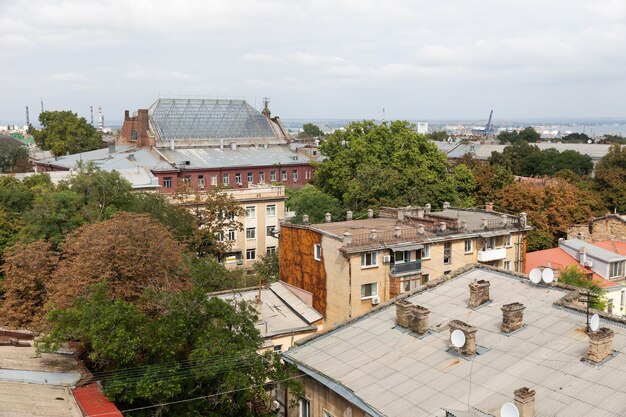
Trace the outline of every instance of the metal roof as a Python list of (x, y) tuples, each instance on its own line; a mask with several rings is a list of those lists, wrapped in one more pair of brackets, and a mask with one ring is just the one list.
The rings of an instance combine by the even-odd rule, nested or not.
[[(488, 159), (494, 151), (501, 153), (507, 145), (502, 144), (488, 143), (482, 144), (478, 142), (471, 142), (469, 143), (460, 143), (455, 146), (443, 145), (437, 144), (439, 150), (446, 153), (447, 157), (452, 159), (461, 158), (466, 154), (471, 154), (478, 159)], [(611, 145), (607, 144), (590, 144), (568, 143), (558, 143), (542, 142), (530, 144), (536, 146), (541, 150), (553, 148), (561, 152), (568, 150), (574, 150), (584, 155), (588, 155), (594, 160), (599, 160), (607, 154)]]
[(587, 255), (594, 258), (608, 262), (621, 261), (626, 260), (626, 257), (597, 246), (592, 243), (587, 242), (577, 239), (568, 239), (570, 240), (565, 240), (559, 243), (560, 246), (564, 246), (573, 250), (578, 251), (583, 247), (587, 250)]
[[(284, 353), (285, 358), (311, 373), (323, 376), (333, 383), (326, 385), (331, 389), (338, 385), (378, 414), (391, 417), (445, 416), (445, 410), (465, 410), (469, 408), (498, 416), (503, 403), (513, 401), (514, 391), (522, 386), (536, 390), (536, 413), (538, 417), (569, 416), (626, 416), (626, 388), (622, 382), (626, 380), (626, 330), (623, 325), (602, 319), (602, 325), (614, 331), (613, 349), (618, 353), (604, 363), (595, 367), (581, 361), (589, 346), (584, 314), (552, 306), (567, 293), (558, 289), (532, 285), (526, 280), (510, 274), (482, 268), (474, 268), (442, 284), (409, 296), (408, 301), (428, 308), (431, 312), (429, 318), (431, 332), (421, 338), (395, 325), (395, 306), (388, 304), (358, 319), (353, 320)], [(486, 353), (467, 359), (448, 353), (449, 333), (447, 322), (458, 318), (477, 328), (476, 343), (488, 349)], [(525, 305), (524, 320), (526, 327), (509, 335), (501, 334), (502, 305), (517, 301)], [(490, 303), (474, 310), (468, 307), (468, 284), (477, 279), (490, 280)]]
[(197, 99), (175, 99), (159, 98), (149, 109), (149, 117), (152, 129), (158, 142), (179, 141), (185, 141), (193, 146), (193, 142), (210, 140), (229, 139), (255, 138), (260, 139), (277, 139), (279, 136), (270, 120), (243, 100)]

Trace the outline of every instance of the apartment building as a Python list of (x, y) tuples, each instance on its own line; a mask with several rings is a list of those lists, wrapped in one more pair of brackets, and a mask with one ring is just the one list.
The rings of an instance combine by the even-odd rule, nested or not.
[(349, 212), (347, 221), (335, 222), (327, 214), (326, 223), (297, 225), (286, 223), (281, 224), (280, 273), (281, 280), (310, 294), (313, 308), (324, 315), (326, 326), (337, 324), (349, 318), (359, 316), (371, 310), (373, 306), (428, 283), (431, 278), (444, 274), (468, 264), (477, 262), (512, 271), (524, 272), (526, 233), (530, 228), (526, 223), (526, 215), (513, 216), (495, 212), (490, 204), (485, 210), (452, 208), (447, 203), (442, 211), (432, 212), (429, 207), (382, 208), (376, 218), (370, 210), (368, 219), (352, 220)]

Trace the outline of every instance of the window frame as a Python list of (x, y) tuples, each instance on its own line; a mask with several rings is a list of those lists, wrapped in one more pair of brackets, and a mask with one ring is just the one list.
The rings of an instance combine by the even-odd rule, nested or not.
[(288, 181), (288, 174), (287, 170), (282, 170), (281, 173), (281, 181)]
[(225, 240), (228, 241), (236, 241), (236, 230), (234, 229), (227, 229), (225, 232)]
[(256, 240), (256, 227), (248, 227), (250, 228), (246, 228), (246, 240)]
[(266, 172), (262, 171), (258, 173), (259, 179), (259, 183), (264, 184), (265, 182), (265, 173)]
[(424, 244), (422, 250), (422, 260), (427, 260), (431, 259), (431, 244)]
[(217, 186), (218, 184), (218, 176), (216, 175), (211, 175), (210, 181), (210, 185), (213, 186)]
[(620, 278), (624, 276), (624, 272), (625, 266), (626, 261), (616, 261), (618, 262), (613, 262), (609, 263), (609, 279), (613, 279)]
[[(269, 204), (267, 205), (266, 206), (266, 217), (276, 217), (276, 204)], [(270, 213), (270, 208), (273, 209), (273, 213)]]
[(275, 182), (277, 177), (276, 172), (275, 170), (271, 170), (270, 173), (270, 181)]
[(251, 261), (256, 260), (256, 248), (250, 248), (246, 249), (246, 261)]
[(173, 181), (173, 177), (169, 176), (171, 177), (163, 177), (163, 188), (172, 188)]
[[(378, 290), (378, 282), (370, 282), (372, 283), (361, 284), (361, 293), (360, 291), (361, 296), (360, 300), (368, 300), (378, 296), (379, 295)], [(369, 285), (370, 291), (369, 289), (370, 295), (364, 295), (364, 288), (368, 287)]]
[(248, 219), (255, 219), (256, 217), (256, 206), (246, 206), (245, 209), (245, 218)]
[(222, 181), (223, 185), (229, 185), (230, 181), (230, 178), (228, 173), (223, 173), (223, 176)]
[(311, 417), (311, 405), (310, 400), (306, 399), (307, 398), (303, 398), (299, 400), (299, 417)]
[[(469, 238), (464, 240), (464, 252), (465, 254), (469, 254), (473, 253), (473, 249), (474, 245), (473, 243), (473, 239)], [(468, 247), (468, 242), (469, 244), (469, 250)]]
[(248, 172), (247, 175), (247, 182), (250, 183), (254, 183), (254, 176), (253, 172)]
[(512, 239), (512, 234), (509, 234), (505, 236), (504, 247), (509, 248), (513, 246)]
[(444, 265), (450, 265), (452, 262), (452, 242), (444, 242), (443, 253), (443, 261)]
[(297, 169), (293, 169), (292, 172), (292, 182), (297, 182), (299, 177), (299, 174)]
[(238, 184), (242, 183), (241, 178), (241, 173), (237, 172), (236, 174), (235, 172), (235, 183)]
[(198, 187), (201, 189), (205, 189), (206, 186), (205, 179), (204, 175), (198, 175)]
[(315, 243), (314, 246), (313, 254), (314, 260), (319, 261), (321, 261), (322, 252), (322, 248), (321, 244), (317, 243)]
[[(377, 268), (378, 266), (378, 251), (367, 251), (369, 252), (365, 252), (361, 253), (361, 267), (362, 269), (373, 268)], [(369, 263), (368, 260), (368, 255), (370, 258)]]
[(510, 271), (512, 271), (512, 262), (510, 260), (506, 260), (504, 261), (503, 262), (503, 269)]
[(266, 255), (276, 254), (276, 246), (268, 246), (266, 249)]
[(274, 237), (273, 234), (277, 229), (277, 226), (275, 225), (266, 225), (266, 236), (270, 237)]

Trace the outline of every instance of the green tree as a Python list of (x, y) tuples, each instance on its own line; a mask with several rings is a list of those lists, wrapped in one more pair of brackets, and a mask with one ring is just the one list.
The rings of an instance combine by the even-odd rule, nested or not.
[(609, 148), (609, 152), (600, 160), (596, 167), (596, 177), (597, 188), (602, 197), (607, 209), (611, 211), (626, 212), (626, 147), (618, 144), (614, 144)]
[(513, 132), (504, 131), (500, 132), (497, 137), (500, 143), (510, 143), (512, 144), (522, 142), (531, 143), (535, 143), (540, 141), (540, 134), (532, 127), (528, 126), (520, 131), (511, 131)]
[(469, 167), (463, 164), (455, 165), (451, 175), (454, 186), (458, 195), (458, 205), (462, 207), (471, 207), (476, 206), (477, 202), (475, 198), (477, 187), (477, 183), (472, 171)]
[(516, 175), (523, 175), (524, 170), (523, 163), (526, 158), (534, 157), (534, 155), (540, 152), (539, 148), (535, 145), (531, 145), (524, 141), (515, 141), (510, 145), (505, 147), (501, 153), (493, 151), (488, 160), (491, 165), (501, 166)]
[(279, 275), (279, 261), (278, 252), (272, 252), (265, 255), (261, 257), (261, 259), (256, 261), (253, 268), (256, 275), (260, 277), (260, 281), (264, 283), (277, 282)]
[(288, 195), (287, 205), (288, 209), (295, 212), (295, 216), (292, 220), (293, 223), (302, 223), (302, 215), (308, 215), (310, 223), (317, 223), (324, 222), (325, 218), (325, 213), (330, 212), (333, 219), (338, 220), (343, 219), (345, 215), (340, 203), (337, 199), (327, 194), (310, 184), (298, 189), (287, 189), (287, 197)]
[(300, 132), (298, 135), (299, 138), (319, 138), (324, 136), (324, 134), (322, 130), (316, 125), (311, 123), (305, 123), (303, 126), (303, 132)]
[(128, 211), (147, 214), (154, 220), (166, 227), (180, 242), (190, 243), (195, 231), (195, 221), (194, 217), (187, 208), (181, 205), (173, 204), (163, 194), (148, 192), (132, 193), (127, 208)]
[(587, 277), (584, 271), (577, 265), (571, 265), (561, 269), (559, 272), (559, 281), (574, 286), (588, 289), (591, 294), (595, 296), (591, 298), (589, 307), (603, 311), (607, 309), (608, 301), (606, 297), (606, 291), (604, 290)]
[(422, 135), (418, 135), (412, 125), (405, 121), (396, 121), (379, 125), (371, 121), (349, 123), (345, 130), (337, 131), (326, 137), (320, 148), (326, 159), (317, 165), (315, 173), (315, 184), (323, 191), (339, 200), (347, 208), (355, 212), (361, 212), (372, 206), (387, 205), (413, 205), (429, 203), (439, 206), (445, 201), (455, 202), (457, 198), (453, 184), (448, 174), (448, 162), (444, 154), (438, 151), (435, 145), (430, 142)]
[(560, 139), (564, 143), (587, 143), (592, 140), (589, 136), (584, 133), (571, 133), (564, 136)]
[(447, 140), (449, 136), (447, 132), (445, 131), (435, 131), (433, 132), (429, 133), (425, 136), (430, 140), (437, 141), (445, 141)]
[(17, 172), (25, 172), (31, 169), (28, 160), (29, 156), (28, 149), (24, 146), (20, 144), (15, 145), (4, 142), (0, 142), (0, 172), (4, 173)]
[(51, 150), (55, 156), (63, 155), (67, 153), (71, 154), (89, 151), (105, 147), (102, 138), (102, 133), (97, 130), (92, 126), (82, 117), (79, 118), (76, 113), (69, 111), (45, 111), (40, 114), (39, 119), (42, 129), (34, 129), (33, 136), (36, 144), (42, 149), (47, 150)]
[(24, 226), (20, 233), (21, 238), (27, 241), (32, 241), (41, 239), (52, 242), (55, 246), (63, 241), (66, 234), (87, 223), (87, 221), (82, 212), (82, 205), (81, 196), (72, 191), (54, 191), (41, 192), (35, 199), (32, 208), (28, 211), (24, 213)]
[(517, 156), (521, 159), (521, 166), (519, 175), (528, 176), (553, 176), (558, 172), (565, 169), (570, 170), (580, 175), (589, 175), (594, 167), (590, 156), (582, 154), (573, 150), (567, 150), (560, 152), (552, 147), (548, 149), (537, 151), (527, 155), (521, 154)]

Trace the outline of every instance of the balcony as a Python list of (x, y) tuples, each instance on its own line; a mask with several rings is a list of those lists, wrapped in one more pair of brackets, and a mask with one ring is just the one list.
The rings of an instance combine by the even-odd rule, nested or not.
[(396, 263), (391, 265), (390, 274), (393, 275), (398, 275), (417, 272), (421, 270), (421, 260), (414, 261), (401, 263)]
[(500, 248), (496, 249), (490, 249), (478, 251), (478, 262), (489, 262), (494, 261), (501, 260), (506, 258), (506, 248)]

